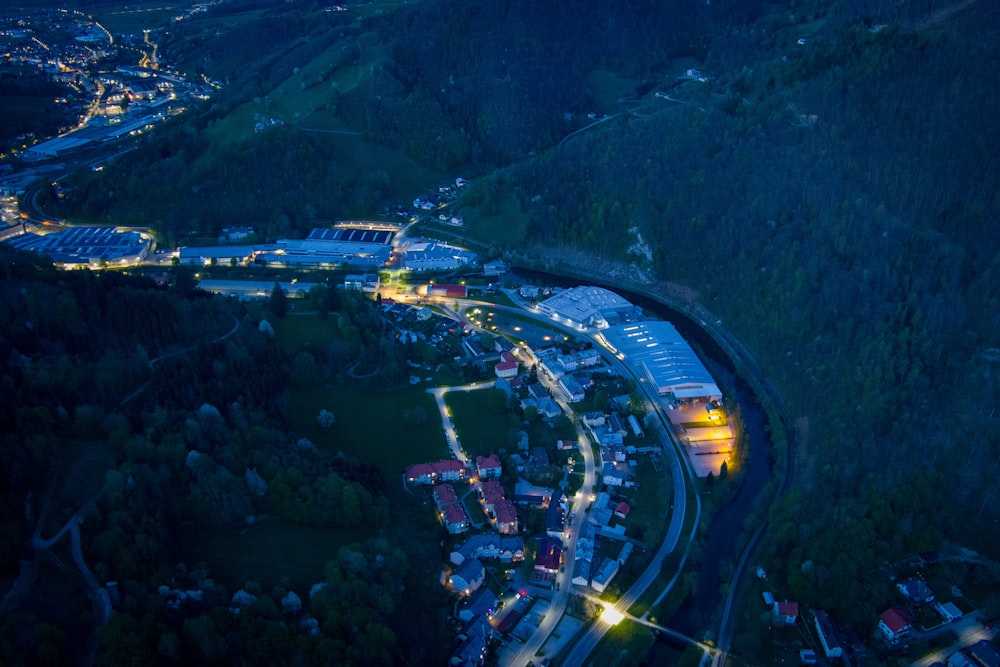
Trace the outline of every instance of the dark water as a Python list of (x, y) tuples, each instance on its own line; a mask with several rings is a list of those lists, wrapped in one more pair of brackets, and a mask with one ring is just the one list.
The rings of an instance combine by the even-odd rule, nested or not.
[[(716, 513), (704, 538), (703, 555), (696, 588), (666, 625), (688, 635), (699, 636), (722, 600), (719, 575), (722, 563), (737, 560), (736, 544), (743, 530), (743, 524), (754, 508), (757, 497), (770, 478), (773, 467), (771, 444), (766, 431), (766, 417), (756, 396), (744, 380), (737, 375), (734, 364), (715, 341), (699, 324), (683, 314), (648, 298), (611, 285), (602, 285), (597, 281), (588, 283), (614, 291), (646, 311), (672, 323), (686, 340), (693, 345), (724, 392), (738, 403), (745, 426), (745, 444), (748, 448), (739, 480), (740, 486), (734, 497)], [(516, 274), (531, 283), (567, 287), (585, 284), (579, 280), (539, 272), (517, 269)]]

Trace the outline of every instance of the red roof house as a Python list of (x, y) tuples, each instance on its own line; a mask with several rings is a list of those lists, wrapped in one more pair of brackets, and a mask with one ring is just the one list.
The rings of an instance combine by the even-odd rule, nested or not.
[(885, 639), (891, 644), (896, 644), (908, 635), (913, 626), (914, 620), (909, 611), (903, 608), (895, 607), (887, 610), (881, 614), (878, 627)]

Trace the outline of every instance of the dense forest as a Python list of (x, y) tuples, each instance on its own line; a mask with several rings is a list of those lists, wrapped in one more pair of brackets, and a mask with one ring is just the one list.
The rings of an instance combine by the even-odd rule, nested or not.
[[(443, 594), (425, 570), (433, 561), (434, 544), (402, 537), (408, 530), (433, 531), (431, 525), (393, 527), (385, 480), (374, 464), (331, 453), (294, 433), (286, 418), (289, 384), (337, 380), (339, 356), (365, 359), (364, 346), (377, 345), (386, 355), (370, 300), (348, 298), (327, 303), (355, 334), (337, 349), (291, 355), (276, 345), (258, 321), (277, 312), (250, 313), (243, 305), (192, 290), (183, 278), (171, 288), (122, 274), (58, 273), (40, 259), (0, 249), (0, 355), (7, 400), (0, 405), (5, 461), (0, 497), (0, 576), (10, 583), (0, 604), (0, 660), (5, 664), (68, 664), (92, 654), (99, 664), (234, 664), (239, 661), (308, 664), (398, 664), (404, 655), (439, 658)], [(238, 535), (256, 520), (369, 531), (376, 536), (343, 545), (315, 572), (312, 586), (295, 590), (286, 579), (271, 586), (254, 581), (225, 585), (232, 575), (183, 558), (187, 527)], [(420, 621), (408, 620), (407, 604), (426, 609)], [(284, 564), (275, 561), (268, 569), (281, 573)]]
[[(312, 224), (408, 201), (435, 175), (462, 171), (475, 180), (461, 199), (469, 234), (516, 261), (558, 272), (589, 271), (644, 290), (673, 289), (712, 313), (750, 352), (782, 397), (794, 447), (793, 489), (770, 509), (771, 525), (760, 556), (788, 596), (828, 609), (866, 633), (872, 614), (857, 610), (872, 571), (889, 562), (951, 542), (1000, 558), (998, 374), (1000, 361), (1000, 263), (997, 89), (990, 85), (1000, 64), (1000, 7), (987, 1), (797, 0), (780, 3), (724, 1), (527, 3), (522, 1), (471, 3), (428, 0), (381, 13), (325, 13), (314, 7), (256, 5), (249, 18), (232, 3), (212, 8), (208, 25), (177, 26), (163, 45), (167, 54), (229, 84), (207, 107), (146, 140), (149, 150), (132, 152), (100, 174), (85, 174), (64, 213), (130, 224), (152, 224), (172, 239), (250, 219), (270, 238), (304, 231)], [(392, 179), (393, 165), (358, 167), (328, 136), (307, 132), (294, 114), (297, 105), (420, 173), (406, 184)], [(268, 132), (233, 131), (232, 117), (281, 115), (286, 124)], [(117, 374), (96, 387), (115, 396)], [(180, 329), (160, 345), (184, 340)]]

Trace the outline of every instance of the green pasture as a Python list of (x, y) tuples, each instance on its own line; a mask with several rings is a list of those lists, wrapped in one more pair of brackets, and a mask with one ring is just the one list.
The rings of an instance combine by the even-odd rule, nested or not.
[(306, 314), (300, 315), (290, 314), (284, 318), (268, 318), (275, 330), (275, 341), (290, 353), (294, 353), (306, 345), (321, 348), (340, 337), (340, 332), (337, 323), (338, 316), (331, 314), (325, 321), (318, 314)]
[[(368, 393), (346, 385), (293, 390), (289, 415), (295, 428), (318, 447), (330, 452), (339, 452), (379, 466), (391, 485), (408, 465), (449, 457), (434, 397), (418, 389), (408, 388)], [(322, 408), (331, 411), (337, 421), (328, 430), (318, 424), (317, 417)], [(407, 422), (403, 414), (419, 406), (423, 408), (426, 419), (421, 423)]]
[(454, 391), (446, 393), (445, 400), (451, 412), (457, 433), (464, 451), (473, 459), (478, 455), (487, 455), (498, 452), (502, 449), (510, 450), (511, 446), (508, 440), (509, 431), (518, 425), (517, 420), (504, 409), (498, 412), (493, 409), (489, 397), (493, 390), (492, 388), (472, 391)]

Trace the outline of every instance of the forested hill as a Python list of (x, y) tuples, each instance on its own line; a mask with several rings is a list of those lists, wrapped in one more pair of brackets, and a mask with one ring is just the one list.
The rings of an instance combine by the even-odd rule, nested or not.
[(998, 556), (998, 388), (1000, 329), (1000, 235), (997, 231), (1000, 130), (994, 121), (998, 92), (986, 84), (1000, 57), (1000, 12), (988, 3), (906, 4), (905, 13), (861, 14), (839, 3), (827, 14), (820, 3), (798, 3), (792, 18), (784, 11), (714, 38), (704, 59), (705, 81), (679, 79), (658, 98), (477, 184), (468, 201), (483, 211), (483, 229), (505, 216), (521, 221), (521, 234), (509, 240), (513, 256), (535, 257), (554, 270), (580, 264), (579, 249), (629, 265), (652, 285), (662, 280), (685, 285), (746, 345), (781, 390), (798, 427), (794, 492), (776, 507), (767, 557), (795, 598), (850, 614), (871, 569), (917, 551), (937, 548), (948, 538)]
[[(781, 391), (796, 427), (794, 491), (776, 507), (765, 557), (787, 595), (849, 615), (865, 592), (861, 583), (879, 564), (953, 540), (997, 557), (1000, 460), (996, 458), (1000, 322), (1000, 217), (996, 72), (1000, 63), (1000, 5), (984, 0), (797, 0), (778, 3), (688, 0), (669, 2), (471, 2), (428, 0), (401, 5), (363, 4), (338, 13), (296, 3), (224, 3), (162, 37), (165, 56), (228, 84), (208, 108), (149, 138), (149, 146), (80, 181), (65, 213), (120, 224), (150, 224), (179, 236), (252, 220), (269, 238), (303, 231), (314, 224), (407, 201), (448, 174), (474, 178), (460, 204), (469, 232), (516, 258), (542, 257), (551, 269), (616, 261), (623, 275), (645, 275), (645, 287), (667, 281), (683, 285), (745, 345)], [(282, 121), (257, 133), (255, 122)], [(864, 633), (871, 618), (855, 618)]]

